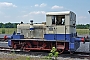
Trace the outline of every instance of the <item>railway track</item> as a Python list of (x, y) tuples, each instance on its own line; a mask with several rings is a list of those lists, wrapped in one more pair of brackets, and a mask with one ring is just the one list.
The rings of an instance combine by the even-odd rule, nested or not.
[[(29, 52), (24, 52), (20, 50), (15, 50), (9, 47), (0, 47), (0, 52), (11, 53), (15, 52), (15, 54), (25, 55), (30, 56), (28, 55), (37, 56), (47, 56), (49, 52), (41, 51), (31, 51), (28, 53)], [(68, 57), (71, 58), (76, 58), (85, 59), (85, 58), (90, 60), (90, 54), (88, 53), (83, 53), (77, 52), (73, 54), (69, 54), (69, 52), (61, 54), (60, 53), (59, 57), (68, 58)]]
[(65, 57), (76, 58), (85, 59), (85, 58), (90, 60), (90, 54), (88, 53), (82, 53), (78, 52), (77, 54), (77, 52), (73, 54), (61, 54), (60, 57), (64, 57), (65, 59)]

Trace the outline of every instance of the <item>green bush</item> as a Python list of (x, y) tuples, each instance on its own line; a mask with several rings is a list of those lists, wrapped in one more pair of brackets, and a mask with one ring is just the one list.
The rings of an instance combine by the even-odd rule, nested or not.
[(26, 60), (30, 60), (30, 58), (31, 57), (27, 56)]
[(52, 50), (50, 52), (52, 53), (48, 53), (50, 54), (45, 58), (50, 59), (53, 57), (56, 59), (54, 60), (58, 60), (57, 59), (59, 53), (57, 52), (55, 47), (52, 47)]
[(5, 29), (2, 29), (2, 34), (5, 34)]

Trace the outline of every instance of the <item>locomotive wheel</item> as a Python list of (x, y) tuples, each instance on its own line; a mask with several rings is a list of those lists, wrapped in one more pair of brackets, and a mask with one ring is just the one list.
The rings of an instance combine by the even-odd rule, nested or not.
[(26, 52), (30, 52), (30, 50), (23, 50)]
[(24, 48), (31, 48), (32, 47), (30, 43), (29, 45), (27, 44), (26, 44), (23, 49), (25, 52), (29, 52), (31, 51)]
[(64, 51), (64, 49), (60, 49), (58, 50), (59, 54), (62, 54)]
[(75, 51), (70, 51), (70, 54), (73, 54), (74, 52)]
[(13, 48), (16, 49), (17, 47), (15, 43)]

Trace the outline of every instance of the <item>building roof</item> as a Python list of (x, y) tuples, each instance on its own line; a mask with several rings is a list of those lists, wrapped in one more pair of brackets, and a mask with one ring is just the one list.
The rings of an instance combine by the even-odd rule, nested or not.
[(71, 11), (64, 11), (60, 12), (47, 12), (46, 15), (63, 15), (70, 14)]

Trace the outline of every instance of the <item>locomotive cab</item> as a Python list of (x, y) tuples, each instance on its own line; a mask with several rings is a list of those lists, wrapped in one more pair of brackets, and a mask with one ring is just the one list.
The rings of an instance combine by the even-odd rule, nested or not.
[[(75, 27), (76, 23), (76, 17), (75, 13), (74, 13), (70, 11), (66, 11), (64, 12), (48, 12), (46, 15), (46, 26), (47, 26), (46, 30), (45, 39), (50, 40), (70, 40), (72, 34), (73, 35), (74, 35), (75, 38), (76, 34), (76, 25)], [(51, 38), (48, 37), (53, 37)]]
[(74, 12), (70, 11), (66, 11), (62, 12), (50, 12), (46, 13), (46, 26), (47, 26), (46, 30), (46, 34), (44, 34), (44, 38), (47, 40), (53, 40), (58, 41), (63, 43), (60, 44), (65, 43), (65, 45), (63, 45), (63, 48), (66, 48), (64, 49), (68, 48), (68, 50), (72, 51), (76, 51), (77, 47), (78, 49), (80, 45), (80, 42), (76, 41), (75, 40), (76, 36), (77, 38), (76, 27), (76, 14)]

